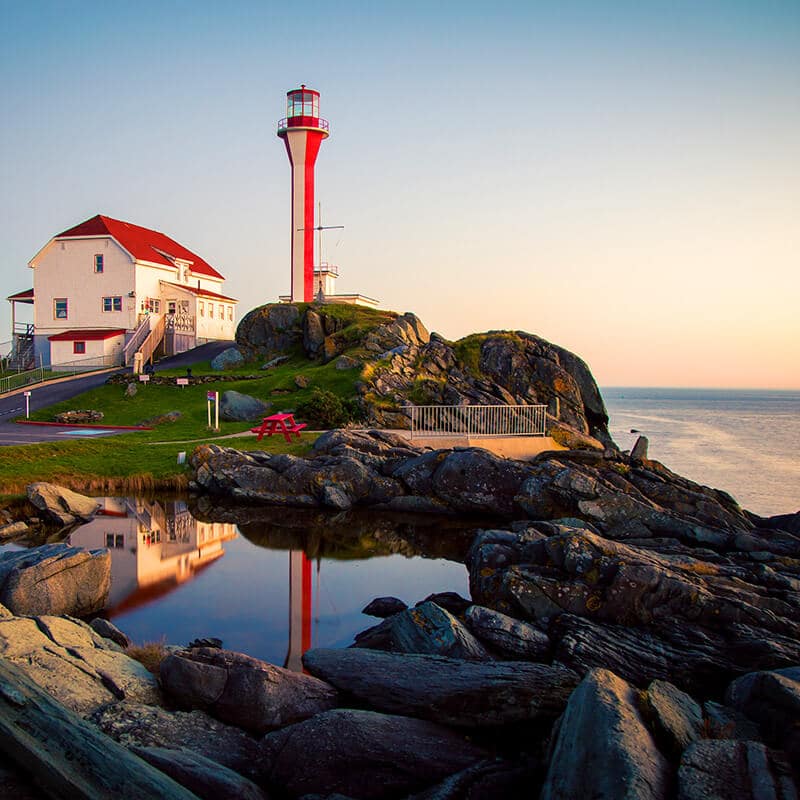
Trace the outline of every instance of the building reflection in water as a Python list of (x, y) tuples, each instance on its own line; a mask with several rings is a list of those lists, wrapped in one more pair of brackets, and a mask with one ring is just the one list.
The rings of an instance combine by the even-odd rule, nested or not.
[(106, 612), (111, 616), (133, 609), (157, 599), (192, 577), (224, 554), (223, 542), (238, 536), (236, 526), (230, 523), (202, 522), (193, 517), (183, 500), (153, 501), (130, 498), (98, 498), (101, 508), (93, 519), (70, 534), (69, 544), (89, 549), (108, 548), (112, 556), (110, 593)]
[[(193, 577), (224, 554), (223, 543), (239, 535), (234, 523), (198, 521), (190, 512), (183, 500), (151, 501), (135, 498), (98, 498), (101, 508), (93, 519), (70, 533), (69, 544), (88, 549), (108, 548), (111, 553), (111, 587), (105, 614), (112, 617), (156, 601)], [(313, 608), (312, 563), (303, 550), (289, 549), (289, 618), (288, 645), (284, 666), (295, 671), (303, 671), (302, 656), (312, 645), (312, 618)], [(316, 573), (319, 580), (319, 559)]]

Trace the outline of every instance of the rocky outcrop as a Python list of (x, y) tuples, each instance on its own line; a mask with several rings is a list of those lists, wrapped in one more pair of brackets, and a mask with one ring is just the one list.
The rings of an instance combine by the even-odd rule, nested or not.
[(331, 686), (315, 678), (298, 674), (239, 653), (212, 648), (198, 648), (167, 656), (160, 665), (160, 678), (164, 690), (180, 708), (204, 710), (222, 721), (255, 733), (261, 733), (293, 723), (335, 707), (337, 699), (336, 692)]
[(67, 614), (78, 617), (87, 616), (103, 609), (107, 600), (111, 581), (111, 560), (108, 550), (86, 550), (62, 544), (53, 544), (24, 550), (0, 554), (0, 601), (16, 615), (54, 615)]
[(687, 547), (672, 539), (667, 548), (661, 539), (615, 542), (583, 528), (551, 523), (535, 523), (516, 533), (488, 531), (478, 536), (468, 557), (472, 596), (480, 603), (517, 616), (544, 628), (554, 643), (554, 658), (582, 673), (595, 667), (606, 667), (640, 686), (658, 678), (668, 680), (687, 690), (712, 690), (721, 680), (748, 672), (753, 663), (778, 668), (800, 663), (800, 596), (793, 578), (781, 575), (783, 564), (777, 555), (770, 560), (772, 568), (766, 571), (764, 562), (750, 560), (746, 555), (730, 549), (736, 537), (720, 537), (719, 552)]
[(353, 385), (369, 423), (382, 427), (409, 428), (410, 418), (407, 406), (412, 403), (446, 405), (545, 404), (558, 439), (571, 447), (591, 448), (614, 447), (607, 430), (608, 416), (599, 391), (586, 363), (572, 353), (530, 333), (502, 331), (471, 335), (457, 342), (449, 342), (437, 334), (431, 335), (414, 313), (399, 314), (368, 309), (345, 309), (319, 304), (297, 306), (279, 303), (254, 309), (241, 322), (236, 333), (237, 345), (248, 360), (301, 351), (308, 357), (325, 363), (337, 358), (337, 368), (352, 369), (364, 365), (359, 382)]
[[(266, 736), (261, 742), (261, 767), (266, 780), (285, 788), (292, 796), (315, 794), (326, 796), (336, 793), (363, 800), (402, 797), (436, 782), (485, 758), (487, 753), (456, 732), (435, 723), (369, 711), (341, 709), (320, 714), (310, 719)], [(309, 748), (313, 742), (313, 768), (308, 768)]]
[[(634, 461), (614, 450), (603, 453), (568, 451), (543, 453), (532, 463), (513, 461), (474, 447), (423, 451), (402, 437), (377, 430), (358, 431), (332, 430), (316, 440), (311, 459), (255, 452), (245, 453), (213, 445), (197, 447), (191, 457), (196, 487), (209, 493), (275, 504), (318, 507), (367, 506), (400, 511), (443, 512), (537, 519), (575, 518), (592, 525), (609, 538), (621, 540), (671, 536), (690, 547), (710, 546), (787, 555), (800, 551), (798, 538), (790, 534), (756, 529), (753, 521), (728, 494), (684, 479), (654, 461)], [(337, 487), (336, 502), (325, 488)]]
[(44, 482), (38, 482), (26, 486), (27, 496), (32, 505), (40, 511), (51, 521), (64, 526), (71, 525), (79, 521), (88, 521), (95, 513), (99, 506), (96, 500), (79, 494), (68, 489)]

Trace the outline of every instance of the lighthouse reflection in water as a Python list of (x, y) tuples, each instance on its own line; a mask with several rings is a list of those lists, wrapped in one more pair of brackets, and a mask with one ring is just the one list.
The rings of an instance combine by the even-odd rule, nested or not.
[(463, 527), (445, 531), (435, 519), (412, 522), (359, 515), (347, 517), (284, 509), (254, 509), (237, 515), (207, 514), (197, 519), (184, 499), (98, 498), (102, 508), (96, 517), (70, 534), (69, 544), (89, 549), (108, 548), (112, 558), (112, 584), (105, 614), (136, 643), (156, 641), (183, 646), (195, 638), (218, 637), (225, 646), (294, 670), (302, 670), (302, 654), (311, 647), (347, 647), (357, 632), (377, 622), (360, 611), (374, 597), (392, 594), (411, 604), (436, 591), (455, 591), (468, 597), (467, 574), (462, 560), (472, 534)]

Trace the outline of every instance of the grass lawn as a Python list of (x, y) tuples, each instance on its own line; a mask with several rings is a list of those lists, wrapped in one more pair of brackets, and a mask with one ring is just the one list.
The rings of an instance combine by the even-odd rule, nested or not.
[[(89, 438), (2, 448), (0, 462), (0, 495), (15, 495), (23, 492), (26, 484), (40, 480), (55, 482), (81, 491), (121, 488), (138, 489), (184, 487), (190, 473), (187, 466), (177, 464), (177, 452), (186, 451), (189, 455), (198, 444), (212, 442), (239, 449), (302, 454), (308, 451), (316, 437), (305, 431), (300, 440), (288, 444), (282, 436), (266, 437), (259, 443), (253, 435), (228, 439), (219, 437), (250, 430), (254, 422), (220, 422), (219, 434), (208, 429), (206, 396), (208, 391), (238, 391), (271, 403), (270, 413), (294, 409), (297, 404), (310, 397), (315, 386), (333, 392), (344, 398), (355, 395), (354, 384), (360, 377), (361, 369), (337, 370), (333, 363), (321, 365), (298, 354), (272, 370), (260, 371), (261, 362), (242, 365), (223, 374), (241, 376), (242, 380), (210, 382), (188, 386), (138, 384), (136, 396), (125, 398), (125, 385), (104, 385), (68, 400), (31, 414), (31, 420), (52, 421), (55, 414), (65, 410), (92, 409), (104, 412), (103, 423), (110, 425), (137, 425), (153, 417), (177, 410), (183, 417), (174, 423), (163, 423), (151, 430), (98, 439)], [(192, 365), (192, 376), (216, 375), (207, 362)], [(156, 375), (171, 377), (186, 376), (185, 368), (161, 371), (156, 365)], [(304, 375), (310, 384), (300, 389), (295, 382), (296, 375)]]
[(229, 439), (221, 439), (209, 434), (192, 443), (167, 442), (157, 443), (151, 432), (125, 434), (101, 439), (85, 439), (3, 447), (0, 462), (0, 498), (23, 494), (27, 484), (38, 481), (48, 481), (86, 493), (118, 490), (145, 491), (152, 489), (185, 489), (190, 473), (188, 465), (176, 463), (179, 451), (187, 451), (187, 457), (199, 443), (215, 443), (242, 450), (261, 450), (275, 453), (286, 452), (301, 456), (308, 452), (316, 438), (315, 434), (304, 433), (300, 439), (288, 444), (282, 436), (266, 437), (257, 443), (255, 436)]
[[(241, 376), (242, 380), (209, 382), (180, 387), (176, 385), (138, 384), (136, 396), (125, 398), (125, 385), (104, 385), (66, 401), (31, 414), (31, 420), (52, 421), (55, 414), (66, 410), (87, 409), (103, 411), (103, 425), (136, 425), (171, 411), (179, 411), (182, 416), (177, 422), (160, 424), (155, 430), (136, 434), (136, 442), (144, 443), (198, 439), (208, 436), (207, 391), (217, 391), (221, 394), (232, 390), (253, 396), (271, 404), (270, 413), (294, 409), (301, 402), (310, 398), (315, 387), (333, 392), (341, 397), (355, 396), (354, 384), (360, 378), (360, 369), (337, 370), (333, 363), (320, 365), (301, 356), (297, 356), (271, 370), (259, 371), (260, 362), (224, 372), (226, 376)], [(219, 434), (224, 435), (249, 430), (253, 422), (221, 422)], [(216, 375), (206, 361), (191, 367), (194, 377)], [(186, 375), (186, 369), (160, 370), (156, 367), (156, 376), (177, 377)], [(294, 381), (298, 374), (308, 379), (308, 386), (301, 388)], [(245, 379), (255, 375), (256, 379)]]

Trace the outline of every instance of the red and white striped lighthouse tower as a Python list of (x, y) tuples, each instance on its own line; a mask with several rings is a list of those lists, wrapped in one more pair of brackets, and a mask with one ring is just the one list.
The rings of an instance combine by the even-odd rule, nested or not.
[(329, 136), (328, 121), (319, 117), (319, 92), (302, 86), (287, 93), (287, 116), (279, 121), (277, 133), (284, 141), (292, 169), (292, 207), (291, 286), (290, 296), (292, 302), (311, 302), (313, 298), (314, 244), (314, 168), (321, 141)]

